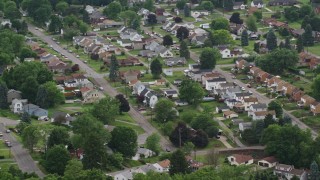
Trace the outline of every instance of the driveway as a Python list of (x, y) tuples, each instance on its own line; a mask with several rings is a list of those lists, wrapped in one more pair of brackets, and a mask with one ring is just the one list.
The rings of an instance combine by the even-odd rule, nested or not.
[(18, 165), (19, 169), (21, 169), (23, 173), (24, 172), (31, 173), (35, 172), (40, 178), (43, 178), (45, 176), (43, 172), (38, 168), (37, 163), (33, 160), (28, 151), (28, 150), (23, 147), (16, 139), (11, 133), (5, 133), (6, 127), (5, 129), (4, 123), (6, 123), (6, 125), (11, 125), (15, 124), (16, 121), (13, 120), (9, 120), (13, 122), (11, 124), (8, 119), (6, 119), (0, 118), (0, 132), (3, 132), (3, 138), (4, 140), (8, 140), (10, 141), (12, 146), (10, 149), (13, 156)]

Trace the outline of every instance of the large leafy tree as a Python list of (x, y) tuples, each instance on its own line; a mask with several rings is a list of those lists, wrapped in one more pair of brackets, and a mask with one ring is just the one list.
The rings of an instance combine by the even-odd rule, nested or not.
[(213, 40), (213, 44), (216, 45), (222, 45), (229, 44), (233, 44), (234, 42), (231, 36), (229, 31), (223, 29), (221, 30), (215, 30), (212, 34), (213, 39), (211, 40)]
[(118, 100), (115, 99), (110, 97), (105, 97), (98, 102), (94, 104), (92, 109), (90, 111), (92, 115), (105, 124), (107, 124), (115, 120), (115, 116), (119, 113), (119, 104)]
[(243, 24), (243, 20), (241, 19), (240, 18), (240, 13), (238, 12), (234, 12), (231, 16), (229, 20), (231, 23), (239, 24)]
[(129, 103), (126, 98), (125, 98), (123, 94), (119, 94), (115, 97), (119, 102), (120, 103), (119, 107), (120, 115), (122, 112), (126, 112), (130, 111), (130, 107)]
[(122, 9), (121, 4), (118, 2), (115, 1), (111, 3), (103, 10), (103, 12), (107, 17), (111, 19), (115, 19), (119, 17), (118, 16), (120, 13)]
[(4, 109), (8, 108), (7, 95), (8, 89), (6, 83), (2, 81), (0, 81), (0, 108), (2, 109)]
[(186, 1), (184, 0), (178, 0), (176, 4), (176, 6), (179, 10), (183, 10), (185, 5), (186, 5)]
[(313, 46), (314, 44), (314, 38), (312, 32), (312, 28), (310, 24), (309, 24), (305, 27), (304, 31), (305, 29), (305, 31), (302, 36), (303, 36), (303, 44), (306, 46)]
[(296, 42), (296, 49), (299, 53), (303, 51), (304, 49), (303, 43), (303, 39), (302, 36), (299, 36)]
[(181, 150), (177, 150), (171, 155), (170, 162), (170, 166), (169, 171), (170, 175), (179, 174), (177, 173), (185, 174), (190, 172), (189, 166), (184, 154)]
[(185, 100), (189, 103), (195, 105), (199, 104), (202, 100), (204, 96), (204, 91), (200, 84), (191, 80), (184, 80), (181, 84), (179, 92), (180, 93), (179, 95), (180, 99)]
[(214, 19), (210, 25), (213, 30), (221, 30), (219, 29), (229, 30), (229, 21), (227, 19), (223, 18), (216, 18), (218, 19)]
[(46, 160), (44, 163), (44, 165), (47, 171), (51, 173), (56, 173), (60, 175), (64, 175), (64, 171), (68, 161), (71, 159), (69, 153), (65, 147), (61, 145), (58, 146), (55, 146), (49, 149), (46, 156)]
[(27, 77), (25, 82), (21, 85), (20, 89), (22, 92), (22, 96), (27, 99), (31, 102), (35, 102), (36, 97), (37, 93), (37, 92), (39, 85), (37, 81), (34, 77), (30, 76), (31, 77)]
[(217, 61), (218, 60), (221, 58), (221, 55), (219, 51), (215, 48), (204, 48), (200, 56), (200, 68), (203, 69), (214, 69)]
[(186, 59), (190, 58), (190, 53), (186, 42), (185, 41), (181, 41), (180, 44), (180, 48), (179, 53), (180, 51), (180, 57), (185, 57)]
[(314, 80), (312, 84), (312, 93), (313, 97), (317, 99), (318, 100), (320, 100), (320, 75), (317, 75), (317, 76)]
[(54, 33), (59, 33), (63, 26), (62, 22), (59, 17), (60, 16), (54, 15), (52, 15), (50, 19), (50, 25), (49, 23), (48, 31)]
[(59, 90), (54, 82), (47, 82), (39, 87), (36, 99), (36, 101), (40, 107), (47, 108), (57, 106), (55, 105), (61, 104), (65, 102), (65, 98), (62, 92)]
[(271, 51), (277, 48), (277, 38), (272, 29), (271, 28), (267, 34), (266, 40), (267, 42), (267, 47), (269, 51)]
[(179, 122), (177, 126), (175, 128), (171, 133), (169, 137), (170, 140), (175, 146), (180, 147), (180, 145), (182, 146), (186, 143), (190, 141), (192, 138), (193, 131), (189, 128), (188, 128), (186, 124), (182, 122)]
[(150, 14), (147, 16), (147, 20), (148, 24), (153, 25), (157, 23), (157, 18), (155, 14)]
[(282, 117), (283, 113), (283, 111), (282, 107), (280, 103), (276, 101), (271, 101), (268, 105), (268, 110), (274, 110), (276, 113), (276, 117), (278, 118)]
[(23, 9), (27, 11), (29, 16), (33, 18), (34, 21), (42, 25), (44, 25), (45, 22), (48, 21), (51, 15), (52, 9), (51, 5), (48, 0), (23, 0), (21, 4), (22, 8)]
[(200, 130), (197, 131), (195, 135), (192, 139), (192, 142), (196, 147), (203, 148), (207, 146), (209, 142), (208, 137), (208, 135), (204, 131), (200, 129)]
[(150, 149), (151, 150), (157, 154), (159, 154), (161, 149), (160, 144), (160, 136), (158, 134), (154, 133), (152, 135), (148, 136), (148, 138), (146, 140), (146, 148)]
[(181, 41), (187, 38), (188, 38), (189, 34), (189, 30), (185, 27), (184, 26), (180, 26), (177, 30), (176, 37)]
[(55, 127), (51, 132), (49, 138), (48, 137), (48, 141), (47, 145), (49, 149), (50, 148), (54, 146), (55, 145), (67, 145), (69, 142), (69, 134), (66, 128), (62, 127)]
[(115, 55), (113, 53), (111, 57), (111, 62), (109, 76), (110, 80), (115, 81), (119, 76), (119, 64), (117, 59)]
[(144, 8), (150, 10), (148, 11), (153, 11), (154, 9), (154, 1), (152, 0), (146, 0), (143, 4), (143, 6)]
[(160, 78), (160, 76), (162, 72), (162, 65), (157, 57), (156, 59), (155, 59), (151, 62), (150, 69), (154, 79), (156, 79)]
[(156, 118), (155, 118), (157, 122), (164, 123), (165, 123), (174, 119), (176, 115), (176, 111), (172, 108), (174, 108), (174, 106), (173, 102), (167, 99), (161, 99), (156, 103), (155, 107), (154, 111), (155, 111)]
[(173, 41), (172, 37), (168, 34), (169, 35), (165, 35), (163, 38), (163, 45), (165, 46), (169, 46), (173, 45)]
[(113, 130), (111, 133), (112, 137), (110, 143), (109, 141), (109, 146), (116, 151), (119, 152), (125, 156), (130, 158), (136, 154), (137, 146), (137, 136), (136, 132), (132, 129), (128, 127), (119, 126), (114, 129)]
[(188, 5), (186, 3), (183, 10), (184, 10), (184, 15), (185, 17), (189, 17), (190, 15), (190, 9)]
[(255, 17), (253, 16), (249, 16), (247, 20), (246, 19), (246, 24), (248, 28), (248, 30), (255, 32), (257, 31), (257, 25), (256, 21), (257, 21)]
[(314, 160), (310, 166), (310, 171), (311, 169), (310, 176), (310, 180), (319, 180), (320, 176), (319, 168), (316, 162)]
[(249, 45), (248, 34), (246, 30), (244, 30), (241, 35), (241, 46), (248, 46)]
[(73, 159), (69, 161), (68, 162), (65, 169), (64, 174), (64, 178), (70, 180), (76, 180), (80, 179), (83, 175), (82, 172), (83, 174), (83, 166), (82, 162), (76, 159)]

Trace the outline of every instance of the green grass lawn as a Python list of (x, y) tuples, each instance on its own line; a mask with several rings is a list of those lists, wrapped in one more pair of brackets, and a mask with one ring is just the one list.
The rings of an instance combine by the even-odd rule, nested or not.
[(20, 116), (11, 112), (9, 109), (0, 109), (0, 117), (6, 117), (7, 118), (16, 120), (20, 119)]
[(124, 113), (120, 115), (117, 115), (115, 119), (128, 122), (133, 123), (135, 123), (134, 119), (127, 113)]
[(177, 79), (183, 79), (181, 80), (186, 79), (188, 78), (184, 75), (184, 72), (180, 71), (174, 71), (173, 74), (173, 76), (167, 76), (165, 77), (169, 82), (173, 84), (174, 80)]
[(320, 116), (311, 116), (304, 118), (300, 118), (300, 120), (310, 127), (316, 131), (319, 131), (320, 127)]
[(299, 109), (294, 111), (291, 113), (291, 114), (298, 118), (309, 116), (310, 116), (310, 111), (309, 110)]
[(149, 74), (144, 74), (144, 76), (140, 78), (140, 81), (143, 82), (148, 82), (156, 80), (154, 79), (153, 78), (151, 73), (147, 73)]
[(215, 111), (217, 106), (218, 107), (224, 105), (224, 103), (220, 103), (216, 101), (212, 101), (208, 102), (204, 102), (200, 103), (200, 105), (202, 108), (209, 107), (214, 113)]
[(221, 59), (217, 60), (217, 65), (233, 64), (234, 64), (234, 62), (232, 58), (227, 58), (229, 59)]
[(313, 46), (309, 47), (305, 47), (305, 50), (310, 52), (316, 55), (320, 56), (320, 50), (319, 52), (320, 47), (320, 43), (317, 43)]
[(224, 144), (222, 142), (215, 138), (213, 138), (209, 140), (209, 144), (204, 148), (197, 148), (197, 150), (206, 150), (218, 148), (225, 148)]
[(0, 156), (4, 156), (5, 159), (9, 159), (12, 158), (12, 155), (9, 149), (7, 148), (5, 149), (0, 149)]
[(126, 123), (117, 121), (113, 122), (109, 125), (116, 126), (120, 126), (129, 127), (136, 131), (137, 134), (139, 135), (145, 133), (145, 132), (140, 126)]

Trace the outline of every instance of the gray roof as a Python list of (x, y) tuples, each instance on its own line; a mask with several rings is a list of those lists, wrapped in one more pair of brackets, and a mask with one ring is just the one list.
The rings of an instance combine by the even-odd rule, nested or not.
[[(241, 123), (244, 128), (244, 129), (248, 129), (252, 127), (252, 122), (243, 122)], [(239, 124), (240, 124), (240, 123), (239, 122)]]
[(140, 94), (140, 96), (145, 96), (149, 91), (146, 87)]
[(262, 0), (253, 0), (254, 5), (258, 5), (260, 3), (262, 6), (263, 2)]
[(66, 117), (67, 113), (58, 111), (59, 112), (54, 112), (54, 115), (53, 113), (52, 118), (54, 118), (54, 119), (60, 116)]
[(209, 82), (224, 82), (227, 80), (225, 78), (221, 77), (217, 78), (213, 78), (215, 79), (206, 80)]
[(164, 61), (172, 61), (177, 62), (182, 61), (186, 61), (185, 57), (171, 57), (173, 58), (169, 58)]
[(234, 84), (230, 82), (225, 82), (227, 83), (221, 83), (220, 86), (223, 87), (233, 87), (234, 85)]
[(239, 86), (235, 86), (237, 87), (228, 88), (227, 91), (232, 93), (241, 92), (241, 90)]
[(227, 105), (225, 105), (217, 107), (219, 110), (223, 110), (230, 109)]
[(165, 90), (165, 93), (169, 95), (177, 94), (178, 92), (175, 90)]
[(257, 109), (263, 109), (267, 108), (267, 105), (265, 104), (252, 104), (252, 106), (251, 104), (252, 108)]
[(246, 92), (242, 92), (240, 93), (235, 93), (236, 98), (237, 97), (249, 96), (253, 93)]

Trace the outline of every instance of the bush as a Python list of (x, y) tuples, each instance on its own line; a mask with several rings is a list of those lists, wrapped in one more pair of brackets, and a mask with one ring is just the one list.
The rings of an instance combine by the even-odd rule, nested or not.
[(0, 158), (1, 159), (5, 159), (5, 156), (1, 155)]

